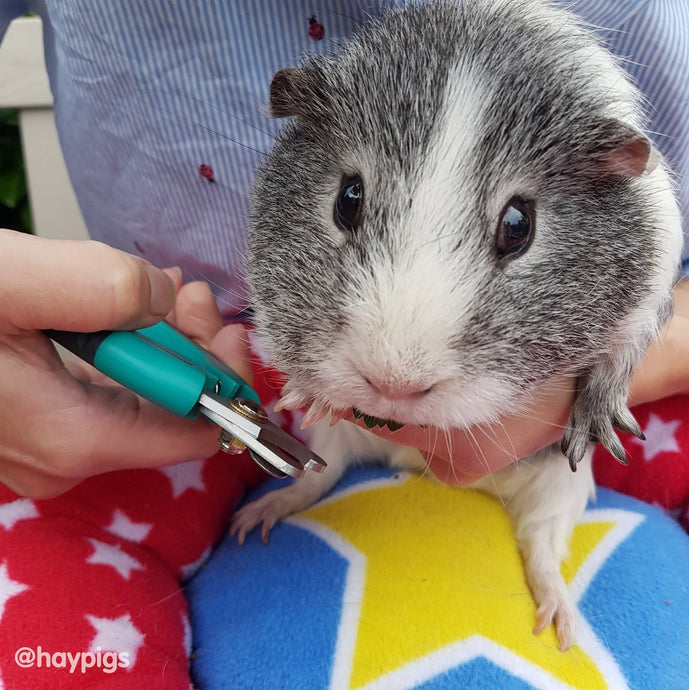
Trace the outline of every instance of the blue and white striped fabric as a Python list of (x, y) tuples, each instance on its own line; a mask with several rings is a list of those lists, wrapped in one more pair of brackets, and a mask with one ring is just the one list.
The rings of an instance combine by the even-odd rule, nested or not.
[[(246, 296), (242, 278), (248, 193), (256, 165), (269, 148), (278, 126), (264, 115), (267, 86), (275, 70), (295, 63), (306, 52), (323, 52), (390, 4), (404, 4), (387, 0), (0, 0), (0, 36), (11, 18), (32, 9), (44, 20), (47, 61), (54, 95), (56, 119), (67, 164), (91, 236), (130, 252), (141, 254), (157, 265), (180, 265), (187, 279), (209, 280), (227, 317), (243, 309)], [(650, 130), (680, 179), (685, 226), (689, 224), (689, 4), (684, 0), (560, 0), (598, 29), (613, 51), (627, 60), (625, 64), (652, 105)], [(325, 40), (316, 41), (309, 37), (309, 18), (314, 17), (325, 29)]]

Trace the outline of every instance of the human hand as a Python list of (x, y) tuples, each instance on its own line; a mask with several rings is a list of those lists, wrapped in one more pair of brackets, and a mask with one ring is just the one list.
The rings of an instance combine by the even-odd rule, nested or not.
[(218, 429), (204, 420), (181, 419), (115, 385), (83, 363), (64, 364), (42, 330), (49, 328), (87, 332), (105, 329), (131, 329), (153, 324), (171, 311), (170, 318), (181, 330), (230, 364), (245, 379), (251, 376), (246, 337), (242, 326), (222, 327), (221, 318), (208, 287), (195, 282), (181, 288), (181, 278), (173, 271), (168, 275), (140, 259), (98, 243), (48, 240), (0, 230), (0, 347), (0, 480), (19, 494), (41, 499), (66, 491), (88, 476), (120, 468), (159, 466), (211, 455), (217, 448)]
[[(430, 471), (442, 482), (454, 485), (468, 485), (490, 472), (495, 472), (521, 458), (527, 457), (549, 444), (560, 442), (575, 395), (576, 379), (561, 377), (547, 382), (540, 388), (526, 412), (505, 417), (495, 424), (477, 425), (468, 430), (444, 430), (407, 426), (393, 432), (386, 428), (375, 428), (373, 432), (395, 442), (418, 448), (426, 459)], [(651, 345), (644, 359), (635, 371), (630, 388), (629, 406), (633, 406), (682, 393), (689, 393), (689, 280), (684, 280), (676, 286), (674, 294), (674, 315), (662, 330), (660, 339)]]
[(636, 370), (631, 383), (630, 394), (630, 406), (689, 392), (689, 279), (684, 279), (675, 286), (673, 297), (674, 309), (673, 317), (664, 327), (658, 340), (651, 345), (644, 359)]
[[(371, 431), (394, 442), (419, 449), (424, 458), (431, 473), (441, 482), (451, 485), (469, 485), (489, 473), (497, 471), (519, 459), (527, 457), (542, 448), (561, 439), (573, 400), (576, 380), (569, 377), (561, 377), (544, 383), (536, 393), (529, 408), (522, 413), (505, 416), (497, 423), (476, 425), (467, 430), (461, 429), (442, 430), (437, 428), (406, 425), (394, 432), (385, 427), (374, 427)], [(363, 422), (348, 415), (347, 418), (363, 427)]]

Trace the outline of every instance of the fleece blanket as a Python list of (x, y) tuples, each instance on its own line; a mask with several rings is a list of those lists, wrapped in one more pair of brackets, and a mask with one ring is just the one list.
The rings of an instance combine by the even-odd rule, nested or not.
[[(39, 502), (22, 498), (0, 485), (0, 689), (73, 688), (190, 690), (190, 664), (196, 690), (210, 689), (427, 688), (689, 688), (687, 585), (689, 538), (654, 502), (686, 525), (689, 489), (689, 397), (672, 399), (634, 410), (648, 441), (623, 438), (632, 464), (624, 469), (600, 451), (594, 464), (599, 482), (643, 499), (646, 504), (604, 489), (575, 531), (564, 571), (580, 612), (579, 645), (565, 655), (557, 651), (552, 629), (535, 638), (531, 633), (535, 607), (526, 588), (509, 521), (501, 505), (480, 493), (450, 489), (412, 476), (369, 468), (349, 474), (322, 503), (276, 527), (268, 548), (254, 534), (242, 550), (227, 538), (206, 565), (202, 565), (222, 538), (235, 502), (266, 477), (247, 457), (218, 456), (168, 468), (120, 471), (91, 478), (60, 497)], [(257, 364), (254, 384), (267, 405), (276, 397), (282, 380)], [(295, 418), (284, 412), (279, 421), (293, 430)]]
[[(266, 547), (254, 532), (241, 549), (228, 538), (187, 587), (194, 638), (192, 676), (198, 689), (439, 688), (689, 688), (689, 537), (676, 521), (650, 502), (673, 509), (675, 517), (685, 519), (689, 480), (689, 429), (684, 429), (689, 399), (680, 398), (635, 410), (648, 439), (643, 446), (623, 436), (633, 464), (625, 469), (600, 450), (594, 463), (600, 480), (643, 498), (645, 502), (602, 488), (575, 530), (563, 572), (578, 608), (578, 643), (567, 653), (558, 652), (553, 629), (532, 635), (535, 606), (525, 581), (509, 518), (497, 500), (475, 491), (452, 489), (413, 475), (370, 467), (351, 470), (324, 501), (276, 526)], [(259, 493), (279, 485), (273, 481), (257, 489)]]

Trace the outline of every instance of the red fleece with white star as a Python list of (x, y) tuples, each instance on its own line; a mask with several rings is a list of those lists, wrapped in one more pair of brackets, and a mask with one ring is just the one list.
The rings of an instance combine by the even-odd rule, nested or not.
[(646, 437), (644, 442), (631, 435), (619, 434), (630, 461), (627, 467), (620, 464), (606, 451), (598, 445), (594, 455), (594, 472), (597, 484), (635, 497), (666, 510), (689, 531), (689, 396), (677, 396), (636, 407), (632, 411)]
[[(244, 493), (267, 477), (246, 454), (238, 457), (219, 453), (210, 459), (157, 469), (120, 471), (93, 477), (60, 497), (40, 502), (22, 498), (0, 484), (0, 690), (81, 688), (189, 690), (188, 658), (191, 650), (191, 634), (183, 584), (204, 562), (224, 534), (234, 506)], [(265, 402), (278, 399), (280, 378), (256, 361), (254, 387)], [(294, 424), (291, 413), (283, 413), (282, 420), (288, 428)]]
[[(217, 455), (212, 458), (155, 470), (136, 470), (111, 473), (89, 479), (65, 495), (46, 501), (23, 500), (2, 486), (0, 496), (0, 687), (9, 689), (38, 688), (189, 688), (188, 661), (191, 640), (186, 603), (181, 584), (200, 567), (224, 533), (226, 522), (237, 500), (264, 477), (249, 458)], [(71, 673), (67, 654), (86, 653)], [(105, 652), (118, 653), (117, 666), (112, 670), (112, 656), (102, 657)], [(28, 657), (14, 656), (19, 648), (29, 648)], [(30, 661), (32, 653), (37, 654), (30, 669), (19, 666)]]
[[(239, 458), (219, 454), (210, 459), (154, 470), (121, 471), (91, 478), (61, 497), (44, 501), (25, 500), (0, 485), (0, 687), (15, 690), (42, 688), (187, 689), (191, 686), (188, 667), (192, 639), (182, 583), (202, 565), (224, 533), (232, 509), (243, 493), (266, 477), (245, 455)], [(689, 421), (689, 397), (677, 397), (633, 410), (648, 440), (644, 443), (622, 435), (631, 466), (624, 468), (600, 448), (593, 458), (598, 483), (662, 506), (689, 526)], [(256, 363), (254, 386), (266, 405), (277, 399), (282, 381), (281, 376)], [(294, 417), (284, 412), (280, 419), (286, 429), (294, 432)], [(232, 573), (227, 574), (228, 587), (232, 586)]]

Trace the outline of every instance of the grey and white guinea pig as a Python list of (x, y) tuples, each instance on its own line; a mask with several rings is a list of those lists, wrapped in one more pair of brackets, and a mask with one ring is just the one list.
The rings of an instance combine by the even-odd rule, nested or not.
[(522, 409), (540, 383), (556, 374), (579, 376), (579, 393), (562, 447), (574, 468), (592, 437), (623, 459), (613, 426), (641, 434), (626, 406), (630, 372), (671, 310), (671, 290), (679, 262), (682, 226), (666, 167), (644, 132), (639, 97), (614, 60), (570, 14), (539, 0), (465, 0), (413, 4), (385, 15), (331, 55), (276, 73), (270, 88), (270, 114), (291, 118), (258, 175), (250, 227), (249, 277), (258, 333), (276, 364), (290, 377), (284, 406), (296, 407), (312, 401), (319, 411), (355, 408), (385, 420), (461, 428)]

